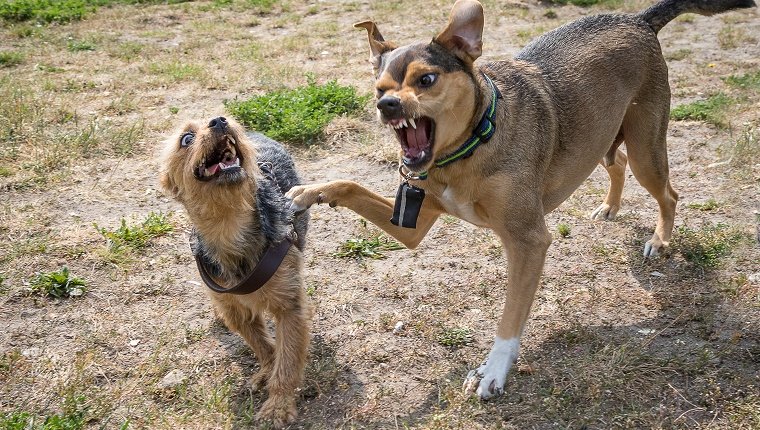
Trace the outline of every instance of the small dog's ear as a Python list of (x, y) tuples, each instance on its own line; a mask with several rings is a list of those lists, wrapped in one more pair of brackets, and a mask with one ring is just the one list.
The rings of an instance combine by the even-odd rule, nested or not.
[(168, 172), (162, 169), (159, 174), (159, 181), (160, 187), (163, 192), (171, 198), (178, 199), (179, 195), (179, 189), (171, 177)]
[(385, 41), (378, 28), (373, 21), (365, 21), (354, 24), (354, 28), (363, 28), (367, 30), (370, 49), (370, 60), (376, 70), (379, 66), (379, 57), (384, 53), (397, 48), (397, 44), (387, 41)]
[(439, 44), (451, 51), (461, 59), (470, 63), (477, 59), (482, 53), (482, 33), (484, 25), (484, 14), (482, 6), (478, 1), (472, 0), (458, 0), (453, 7), (446, 28), (434, 38), (434, 42)]

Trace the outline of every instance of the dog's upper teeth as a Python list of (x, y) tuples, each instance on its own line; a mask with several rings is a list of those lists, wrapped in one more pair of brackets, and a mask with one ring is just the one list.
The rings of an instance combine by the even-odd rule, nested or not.
[(408, 127), (408, 124), (406, 119), (403, 119), (401, 125), (403, 127)]
[(413, 118), (409, 118), (409, 123), (412, 127), (412, 128), (416, 129), (417, 128), (415, 120)]

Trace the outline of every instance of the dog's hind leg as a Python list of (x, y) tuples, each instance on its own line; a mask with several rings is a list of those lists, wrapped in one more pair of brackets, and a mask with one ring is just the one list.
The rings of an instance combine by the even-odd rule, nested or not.
[(605, 160), (599, 163), (604, 166), (610, 178), (610, 186), (603, 204), (596, 208), (591, 215), (591, 219), (598, 220), (613, 220), (620, 209), (623, 189), (625, 181), (625, 172), (627, 161), (627, 155), (619, 149), (615, 149), (612, 157), (605, 156)]
[(630, 107), (626, 114), (623, 124), (629, 163), (632, 171), (637, 180), (657, 201), (659, 208), (659, 216), (655, 231), (651, 239), (646, 242), (643, 254), (646, 258), (656, 256), (663, 248), (667, 247), (671, 239), (678, 196), (669, 181), (669, 171), (666, 141), (669, 105), (669, 90), (664, 94), (660, 91), (658, 100), (646, 103), (640, 102)]
[[(514, 233), (494, 230), (500, 238), (506, 251), (508, 262), (508, 280), (505, 305), (497, 329), (493, 346), (488, 356), (481, 366), (469, 373), (464, 383), (465, 393), (470, 394), (476, 393), (483, 400), (502, 393), (507, 373), (517, 358), (519, 350), (520, 338), (531, 308), (539, 283), (547, 250), (551, 242), (551, 236), (545, 224), (542, 212), (536, 214), (533, 220), (511, 228)], [(540, 208), (540, 204), (533, 206)]]

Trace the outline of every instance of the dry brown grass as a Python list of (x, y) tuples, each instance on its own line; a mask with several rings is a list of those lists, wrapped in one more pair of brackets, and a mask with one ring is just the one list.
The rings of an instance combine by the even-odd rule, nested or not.
[[(365, 35), (350, 28), (353, 22), (373, 17), (386, 37), (403, 43), (430, 39), (443, 24), (450, 2), (295, 2), (281, 3), (269, 13), (257, 13), (237, 3), (201, 1), (173, 5), (104, 7), (84, 22), (38, 27), (25, 24), (0, 26), (0, 45), (22, 57), (20, 63), (0, 68), (0, 403), (0, 416), (24, 411), (43, 417), (63, 412), (66, 399), (82, 398), (88, 428), (248, 428), (264, 399), (245, 386), (258, 364), (242, 341), (215, 321), (194, 269), (184, 232), (190, 225), (179, 207), (157, 192), (157, 153), (161, 140), (183, 121), (225, 113), (222, 101), (302, 84), (306, 73), (372, 92)], [(661, 31), (662, 46), (675, 59), (670, 64), (675, 106), (723, 90), (738, 100), (725, 130), (699, 122), (671, 123), (669, 140), (672, 180), (682, 199), (676, 223), (697, 231), (722, 222), (743, 236), (714, 267), (694, 266), (677, 247), (668, 258), (643, 263), (639, 252), (655, 221), (656, 205), (630, 177), (617, 223), (592, 223), (584, 218), (605, 193), (606, 175), (598, 171), (547, 220), (553, 232), (561, 222), (573, 226), (571, 235), (553, 243), (517, 369), (508, 376), (505, 397), (482, 404), (461, 394), (462, 376), (487, 353), (502, 304), (506, 269), (499, 243), (491, 233), (445, 216), (416, 251), (387, 251), (385, 260), (345, 260), (333, 256), (341, 242), (377, 232), (347, 211), (315, 207), (306, 259), (307, 291), (317, 308), (306, 382), (300, 393), (298, 428), (326, 429), (341, 428), (651, 428), (754, 429), (760, 427), (760, 275), (755, 212), (760, 208), (757, 90), (727, 87), (721, 77), (757, 72), (760, 48), (749, 40), (760, 32), (757, 10), (728, 20), (690, 16)], [(393, 138), (377, 125), (370, 105), (365, 116), (332, 122), (322, 143), (309, 149), (292, 148), (307, 182), (348, 177), (391, 196), (396, 184)], [(538, 2), (486, 1), (485, 57), (492, 60), (512, 55), (541, 26), (548, 29), (584, 14), (577, 6), (552, 6), (557, 18), (546, 18), (547, 7)], [(105, 241), (92, 224), (116, 230), (121, 219), (142, 220), (152, 211), (173, 212), (174, 232), (121, 261), (103, 254)], [(57, 301), (26, 294), (27, 285), (36, 273), (57, 270), (64, 265), (89, 283), (84, 297)], [(176, 386), (161, 389), (160, 381), (172, 370), (181, 370), (185, 378)], [(716, 210), (700, 210), (697, 204), (712, 199), (721, 203)], [(620, 7), (637, 10), (643, 1), (628, 0)]]

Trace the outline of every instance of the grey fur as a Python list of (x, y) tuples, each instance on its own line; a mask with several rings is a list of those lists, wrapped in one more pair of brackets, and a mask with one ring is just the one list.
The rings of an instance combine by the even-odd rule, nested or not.
[[(243, 279), (251, 272), (270, 244), (281, 241), (291, 233), (291, 224), (297, 235), (296, 245), (302, 252), (305, 246), (309, 219), (308, 211), (294, 213), (290, 208), (290, 203), (283, 195), (294, 186), (302, 183), (291, 156), (281, 144), (261, 134), (249, 132), (247, 136), (256, 147), (258, 155), (257, 162), (263, 176), (256, 177), (256, 213), (251, 215), (259, 217), (256, 227), (246, 233), (247, 244), (262, 244), (254, 248), (252, 257), (242, 260), (235, 274), (221, 270), (200, 235), (195, 230), (190, 241), (194, 255), (201, 255), (208, 270), (214, 276), (232, 279)], [(262, 243), (261, 236), (266, 240)]]
[(656, 33), (668, 23), (683, 13), (695, 13), (708, 16), (740, 8), (747, 8), (756, 6), (754, 0), (665, 0), (655, 4), (638, 15), (643, 20), (649, 24)]

